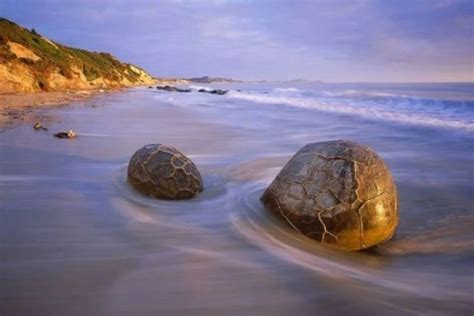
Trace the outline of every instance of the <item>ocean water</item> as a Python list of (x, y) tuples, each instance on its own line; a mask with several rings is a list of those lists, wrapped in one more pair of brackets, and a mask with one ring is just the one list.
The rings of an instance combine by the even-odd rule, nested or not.
[[(474, 84), (389, 84), (247, 83), (194, 86), (191, 93), (177, 93), (141, 88), (104, 95), (60, 109), (36, 111), (36, 115), (51, 129), (47, 132), (35, 131), (28, 125), (21, 125), (0, 134), (0, 315), (350, 315), (373, 314), (396, 315), (471, 315), (474, 311), (474, 181)], [(391, 170), (399, 191), (400, 223), (395, 237), (385, 244), (365, 252), (349, 253), (327, 248), (299, 234), (264, 209), (258, 198), (292, 155), (306, 143), (334, 139), (350, 139), (370, 146), (380, 154)], [(134, 151), (149, 142), (174, 145), (194, 160), (203, 174), (205, 189), (196, 199), (175, 202), (150, 199), (134, 191), (126, 182), (127, 163)], [(55, 131), (73, 129), (79, 134), (76, 140), (59, 140), (51, 136)], [(202, 87), (231, 90), (224, 96), (196, 92)]]

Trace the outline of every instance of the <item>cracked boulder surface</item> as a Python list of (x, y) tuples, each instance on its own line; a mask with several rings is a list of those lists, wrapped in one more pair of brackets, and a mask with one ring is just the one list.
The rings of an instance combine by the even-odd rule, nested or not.
[(323, 243), (346, 250), (360, 250), (388, 241), (393, 235), (398, 223), (398, 200), (396, 188), (390, 172), (381, 158), (371, 149), (353, 142), (344, 140), (308, 144), (295, 154), (280, 172), (264, 193), (262, 199), (267, 209), (281, 217), (297, 231)]
[(150, 144), (141, 148), (135, 152), (130, 161), (128, 167), (128, 181), (135, 189), (146, 195), (161, 199), (190, 199), (203, 190), (203, 182), (199, 171), (196, 166), (190, 159), (180, 152), (175, 147), (159, 144)]

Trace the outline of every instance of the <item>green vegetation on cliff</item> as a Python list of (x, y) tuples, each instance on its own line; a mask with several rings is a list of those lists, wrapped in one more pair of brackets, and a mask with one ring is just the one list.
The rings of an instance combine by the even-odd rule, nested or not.
[(109, 53), (87, 51), (82, 49), (72, 48), (53, 42), (37, 33), (34, 29), (28, 30), (4, 18), (0, 18), (0, 64), (6, 68), (3, 72), (5, 79), (0, 70), (0, 81), (4, 78), (4, 86), (10, 82), (12, 86), (20, 87), (16, 90), (34, 91), (36, 87), (21, 89), (20, 81), (16, 83), (13, 68), (29, 71), (29, 77), (34, 77), (34, 85), (41, 90), (55, 90), (76, 88), (112, 87), (139, 84), (149, 84), (153, 79), (143, 70), (135, 66), (121, 62)]

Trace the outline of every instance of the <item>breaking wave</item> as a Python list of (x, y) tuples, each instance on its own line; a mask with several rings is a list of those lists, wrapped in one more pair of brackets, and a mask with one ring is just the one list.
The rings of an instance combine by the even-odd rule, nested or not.
[(361, 92), (351, 90), (335, 93), (324, 91), (317, 96), (305, 96), (305, 93), (297, 89), (274, 89), (271, 94), (246, 93), (232, 91), (227, 95), (231, 98), (262, 104), (276, 104), (334, 113), (359, 116), (366, 119), (390, 121), (398, 123), (465, 130), (470, 132), (474, 131), (474, 122), (471, 118), (472, 114), (466, 115), (462, 112), (469, 111), (474, 105), (474, 101), (455, 101), (421, 98), (390, 94)]

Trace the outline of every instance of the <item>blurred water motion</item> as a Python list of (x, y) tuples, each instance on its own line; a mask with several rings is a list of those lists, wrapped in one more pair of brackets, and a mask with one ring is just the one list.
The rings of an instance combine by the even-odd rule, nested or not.
[[(371, 117), (346, 112), (301, 107), (232, 95), (218, 96), (197, 93), (178, 94), (143, 89), (102, 96), (92, 102), (103, 105), (92, 108), (89, 101), (53, 113), (62, 120), (50, 126), (50, 132), (72, 128), (79, 133), (74, 141), (60, 141), (45, 133), (34, 133), (30, 126), (21, 126), (0, 134), (0, 210), (0, 315), (7, 315), (265, 315), (353, 315), (382, 313), (386, 315), (439, 314), (471, 315), (473, 311), (473, 176), (472, 135), (469, 131), (473, 108), (456, 109), (465, 113), (458, 117), (437, 108), (432, 117), (458, 122), (445, 126)], [(298, 234), (263, 209), (258, 197), (294, 152), (307, 142), (347, 138), (372, 146), (387, 161), (397, 183), (401, 202), (399, 231), (392, 241), (376, 249), (359, 253), (345, 253), (326, 248)], [(125, 172), (128, 160), (135, 150), (147, 143), (173, 144), (194, 160), (203, 174), (206, 189), (194, 200), (174, 202), (149, 199), (133, 191), (126, 183)], [(339, 95), (341, 103), (351, 95), (346, 86), (332, 86), (325, 94), (306, 87), (297, 87), (303, 96), (320, 102)], [(297, 93), (284, 87), (240, 85), (225, 88), (240, 89), (253, 96), (267, 90), (279, 96)], [(378, 101), (373, 99), (369, 109), (374, 112)], [(391, 118), (396, 117), (396, 107), (392, 103)], [(52, 112), (44, 111), (38, 115), (49, 116)], [(400, 113), (410, 115), (404, 107)]]

